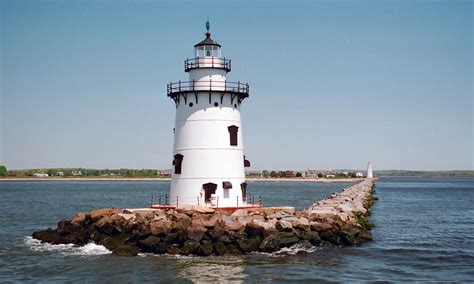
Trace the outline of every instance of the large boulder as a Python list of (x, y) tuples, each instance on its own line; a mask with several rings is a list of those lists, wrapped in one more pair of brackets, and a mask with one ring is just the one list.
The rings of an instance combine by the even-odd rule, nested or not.
[(206, 241), (202, 243), (197, 251), (197, 254), (203, 256), (208, 256), (212, 254), (213, 254), (214, 248), (213, 243), (209, 241)]
[(159, 221), (154, 221), (149, 224), (150, 230), (153, 235), (165, 235), (170, 231), (172, 223), (168, 220), (161, 220)]
[(198, 249), (200, 245), (199, 242), (191, 239), (189, 239), (185, 241), (181, 249), (181, 253), (184, 255), (196, 254), (197, 250)]
[(153, 236), (148, 236), (146, 239), (138, 241), (138, 245), (143, 252), (149, 252), (151, 253), (156, 252), (159, 250), (157, 249), (159, 242), (160, 244), (161, 240), (159, 237)]
[(241, 239), (237, 240), (239, 247), (242, 251), (248, 253), (248, 252), (257, 251), (259, 248), (262, 242), (262, 237), (257, 235), (256, 236), (252, 236), (245, 239)]
[(201, 226), (203, 227), (210, 228), (214, 227), (219, 220), (221, 220), (220, 215), (214, 214), (193, 214), (192, 222), (192, 226)]
[(71, 223), (81, 223), (85, 222), (86, 217), (86, 213), (78, 213), (71, 219)]
[(293, 226), (290, 221), (284, 220), (286, 219), (282, 219), (278, 221), (277, 222), (275, 226), (278, 231), (291, 231), (293, 230)]
[(230, 220), (224, 220), (224, 228), (231, 231), (239, 231), (244, 228), (244, 224), (242, 224), (242, 223)]
[(191, 226), (186, 229), (186, 235), (187, 239), (194, 240), (198, 242), (200, 242), (204, 236), (207, 231), (207, 230), (205, 227), (201, 226)]
[(93, 221), (97, 220), (101, 217), (105, 215), (109, 215), (114, 213), (118, 214), (123, 212), (123, 209), (115, 208), (105, 208), (103, 209), (94, 210), (89, 212), (88, 213), (88, 214)]
[(195, 212), (205, 214), (210, 214), (215, 212), (215, 210), (211, 208), (198, 206), (192, 205), (180, 205), (176, 208), (176, 212), (183, 213), (188, 215), (192, 215)]
[(310, 224), (311, 229), (317, 231), (326, 231), (332, 229), (333, 226), (331, 224), (327, 223), (322, 223), (314, 221), (311, 221)]
[(310, 225), (309, 220), (303, 217), (300, 217), (292, 224), (294, 228), (299, 229), (305, 231), (309, 231), (310, 229)]

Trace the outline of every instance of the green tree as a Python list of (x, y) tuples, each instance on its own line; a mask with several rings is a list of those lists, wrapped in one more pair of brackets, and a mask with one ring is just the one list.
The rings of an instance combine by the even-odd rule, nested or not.
[(276, 171), (271, 171), (270, 176), (270, 177), (274, 178), (278, 177), (278, 175)]
[(302, 173), (301, 172), (297, 172), (295, 176), (296, 177), (302, 177)]
[(262, 175), (265, 179), (266, 178), (270, 177), (270, 172), (268, 170), (264, 170), (262, 171)]
[(7, 168), (5, 166), (1, 165), (0, 166), (0, 176), (6, 176), (7, 174)]
[(323, 176), (323, 174), (321, 173), (319, 173), (317, 174), (318, 178), (322, 178)]

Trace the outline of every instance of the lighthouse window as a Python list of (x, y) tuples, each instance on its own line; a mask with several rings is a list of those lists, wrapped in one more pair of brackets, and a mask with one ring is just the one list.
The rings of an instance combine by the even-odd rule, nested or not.
[(251, 165), (250, 161), (246, 159), (245, 155), (244, 158), (244, 167), (250, 167)]
[(177, 174), (181, 174), (182, 162), (184, 156), (180, 154), (176, 154), (175, 156), (174, 154), (173, 166), (174, 164), (174, 173)]
[(241, 186), (242, 198), (245, 203), (246, 200), (246, 194), (247, 184), (248, 183), (244, 182), (240, 184), (242, 185)]
[(230, 145), (233, 146), (237, 146), (238, 144), (238, 127), (234, 125), (230, 126), (228, 128), (230, 139)]
[(216, 108), (218, 106), (218, 102), (215, 102), (214, 105)]
[(191, 101), (189, 104), (189, 107), (192, 107), (193, 105), (193, 103)]

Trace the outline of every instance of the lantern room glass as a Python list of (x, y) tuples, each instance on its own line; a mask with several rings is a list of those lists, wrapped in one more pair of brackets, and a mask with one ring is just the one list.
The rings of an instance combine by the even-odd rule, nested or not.
[(211, 45), (205, 45), (203, 46), (199, 46), (195, 48), (196, 56), (197, 57), (221, 57), (221, 49), (219, 46)]

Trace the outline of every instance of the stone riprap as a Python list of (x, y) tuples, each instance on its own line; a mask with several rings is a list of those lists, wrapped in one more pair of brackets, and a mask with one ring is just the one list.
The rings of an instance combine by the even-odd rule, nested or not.
[(78, 213), (70, 221), (60, 221), (57, 228), (34, 232), (32, 236), (44, 242), (59, 244), (71, 243), (81, 245), (93, 242), (104, 246), (118, 255), (135, 255), (142, 253), (197, 255), (206, 255), (243, 254), (257, 251), (266, 252), (273, 252), (285, 247), (296, 245), (304, 247), (318, 246), (322, 247), (350, 245), (362, 243), (372, 239), (370, 231), (372, 225), (368, 220), (370, 209), (375, 199), (373, 195), (375, 183), (374, 179), (366, 179), (301, 211), (296, 211), (291, 207), (269, 207), (242, 209), (231, 212), (224, 210), (192, 206), (181, 206), (175, 209), (128, 209), (110, 208), (97, 210), (86, 213)]

